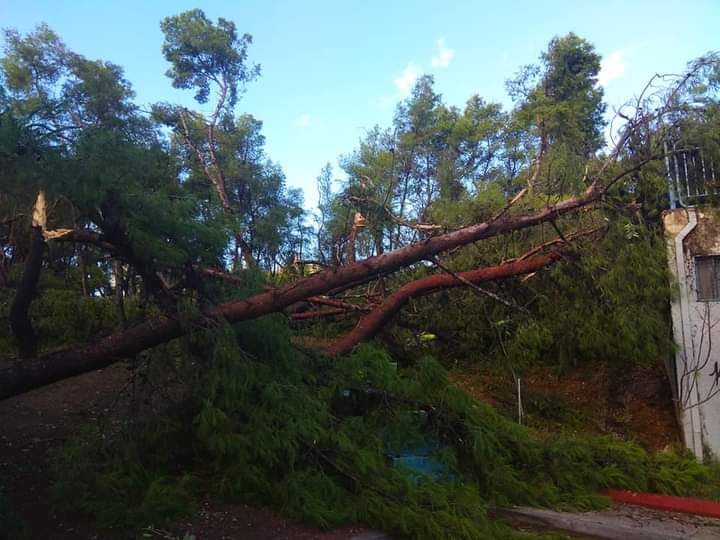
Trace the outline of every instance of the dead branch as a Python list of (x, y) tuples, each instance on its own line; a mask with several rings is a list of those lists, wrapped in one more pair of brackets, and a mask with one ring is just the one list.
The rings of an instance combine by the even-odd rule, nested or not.
[(390, 219), (395, 224), (419, 231), (436, 231), (447, 230), (447, 227), (440, 225), (428, 223), (417, 222), (405, 220), (395, 215), (387, 205), (375, 200), (375, 199), (364, 197), (348, 196), (347, 199), (357, 202), (362, 202), (371, 204), (383, 210), (383, 211)]
[(514, 260), (523, 260), (535, 255), (540, 252), (545, 250), (549, 247), (571, 243), (578, 238), (592, 235), (606, 229), (606, 226), (603, 226), (589, 229), (565, 236), (567, 238), (556, 238), (546, 242), (532, 249), (516, 259), (511, 259), (507, 262)]

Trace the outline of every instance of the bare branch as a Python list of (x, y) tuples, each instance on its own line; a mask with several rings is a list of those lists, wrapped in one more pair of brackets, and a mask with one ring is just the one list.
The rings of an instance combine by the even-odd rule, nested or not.
[(527, 309), (511, 302), (490, 291), (483, 288), (467, 279), (460, 274), (454, 272), (444, 265), (436, 258), (433, 258), (429, 260), (443, 271), (457, 280), (468, 286), (473, 290), (498, 302), (508, 307), (526, 313), (530, 313)]

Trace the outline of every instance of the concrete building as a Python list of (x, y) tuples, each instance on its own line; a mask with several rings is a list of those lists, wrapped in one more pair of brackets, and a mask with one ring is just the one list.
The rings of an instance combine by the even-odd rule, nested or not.
[(675, 154), (666, 161), (668, 176), (671, 207), (663, 216), (669, 267), (675, 279), (677, 290), (671, 306), (673, 330), (676, 351), (669, 370), (674, 377), (673, 389), (686, 446), (701, 460), (720, 457), (720, 210), (711, 203), (716, 193), (714, 164), (705, 159), (700, 150), (695, 149)]

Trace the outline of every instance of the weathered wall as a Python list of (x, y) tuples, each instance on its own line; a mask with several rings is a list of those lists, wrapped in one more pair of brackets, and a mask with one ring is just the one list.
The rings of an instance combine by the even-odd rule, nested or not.
[(694, 257), (720, 254), (720, 212), (713, 209), (674, 209), (666, 212), (663, 217), (667, 247), (669, 267), (676, 280), (677, 290), (671, 307), (674, 339), (677, 347), (675, 356), (676, 394), (686, 445), (699, 458), (720, 457), (720, 382), (715, 375), (720, 358), (720, 301), (700, 302), (697, 298), (695, 267)]

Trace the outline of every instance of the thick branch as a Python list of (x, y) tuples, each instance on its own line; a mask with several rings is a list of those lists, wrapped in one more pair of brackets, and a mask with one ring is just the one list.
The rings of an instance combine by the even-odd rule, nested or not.
[(366, 306), (355, 304), (348, 302), (344, 302), (339, 300), (333, 299), (317, 296), (306, 299), (308, 303), (320, 305), (325, 305), (333, 307), (340, 309), (351, 311), (368, 311), (371, 309)]
[(389, 296), (385, 303), (379, 306), (360, 321), (354, 329), (344, 337), (330, 345), (324, 352), (330, 356), (336, 356), (350, 351), (355, 345), (376, 335), (411, 298), (428, 294), (444, 289), (462, 286), (468, 283), (475, 284), (537, 271), (559, 260), (563, 255), (562, 250), (557, 250), (547, 254), (520, 261), (506, 263), (491, 267), (464, 272), (454, 275), (435, 275), (413, 281), (405, 285)]
[(111, 255), (120, 255), (122, 250), (114, 244), (106, 240), (101, 233), (86, 229), (58, 229), (43, 232), (46, 240), (51, 240), (89, 244), (93, 245)]
[(218, 279), (239, 285), (243, 284), (247, 284), (247, 280), (240, 275), (226, 272), (214, 268), (201, 266), (194, 267), (195, 269), (202, 274), (210, 277)]
[(137, 256), (129, 245), (121, 241), (109, 241), (106, 235), (87, 229), (57, 229), (43, 232), (44, 238), (48, 240), (83, 243), (95, 246), (117, 259), (133, 265), (138, 272), (143, 278), (148, 293), (153, 294), (162, 302), (166, 303), (168, 306), (173, 305), (174, 301), (169, 295), (167, 286), (161, 274), (157, 271), (155, 263), (146, 259)]
[[(320, 317), (324, 316), (354, 312), (368, 312), (372, 310), (372, 306), (355, 304), (322, 296), (315, 296), (293, 305), (289, 307), (287, 311), (288, 317), (295, 320)], [(313, 306), (329, 306), (334, 309), (319, 310), (317, 309), (311, 311)]]
[[(94, 245), (110, 255), (129, 263), (134, 264), (139, 267), (143, 267), (146, 263), (133, 255), (128, 247), (114, 244), (106, 240), (102, 234), (88, 229), (56, 229), (58, 230), (45, 231), (44, 236), (46, 240), (51, 240), (80, 243)], [(208, 277), (218, 279), (239, 285), (246, 284), (246, 280), (240, 275), (227, 272), (214, 268), (205, 266), (195, 265), (194, 270)]]

